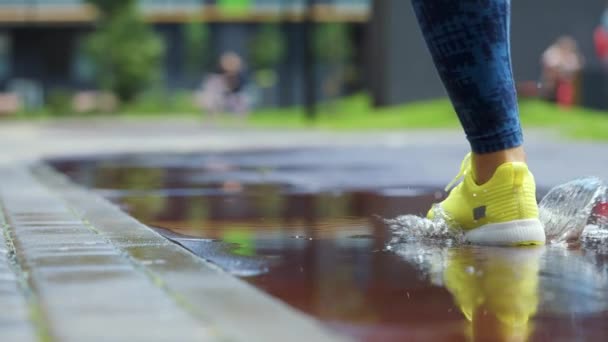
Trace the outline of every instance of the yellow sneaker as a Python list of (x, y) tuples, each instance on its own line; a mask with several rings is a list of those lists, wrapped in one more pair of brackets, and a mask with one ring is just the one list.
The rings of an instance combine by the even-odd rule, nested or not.
[(462, 163), (460, 172), (452, 182), (446, 187), (446, 192), (463, 177), (462, 182), (453, 188), (446, 199), (440, 203), (433, 205), (427, 216), (431, 219), (438, 215), (442, 215), (451, 227), (463, 229), (465, 233), (465, 241), (475, 244), (506, 246), (541, 245), (545, 243), (545, 234), (543, 226), (539, 220), (538, 207), (536, 200), (536, 188), (534, 178), (525, 163), (519, 162), (505, 163), (498, 167), (491, 179), (483, 185), (477, 185), (473, 178), (471, 163), (471, 154), (469, 153)]

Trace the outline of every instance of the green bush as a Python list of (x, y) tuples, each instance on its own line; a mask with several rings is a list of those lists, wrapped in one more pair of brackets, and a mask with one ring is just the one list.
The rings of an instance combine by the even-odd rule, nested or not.
[(162, 88), (154, 88), (146, 91), (137, 96), (133, 101), (122, 108), (122, 112), (134, 115), (147, 115), (151, 114), (156, 115), (195, 114), (201, 111), (195, 106), (192, 92), (188, 91), (182, 91), (171, 93)]
[(56, 116), (64, 116), (72, 114), (72, 109), (71, 105), (72, 101), (72, 95), (70, 91), (65, 89), (57, 88), (49, 91), (46, 103), (47, 103), (47, 109), (51, 115)]

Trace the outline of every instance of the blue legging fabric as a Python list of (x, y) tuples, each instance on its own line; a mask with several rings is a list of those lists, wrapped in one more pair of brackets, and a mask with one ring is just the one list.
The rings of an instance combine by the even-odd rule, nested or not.
[(445, 86), (474, 153), (489, 153), (519, 146), (524, 142), (520, 124), (516, 93), (512, 72), (510, 52), (510, 0), (412, 0), (413, 6), (426, 42), (440, 76)]

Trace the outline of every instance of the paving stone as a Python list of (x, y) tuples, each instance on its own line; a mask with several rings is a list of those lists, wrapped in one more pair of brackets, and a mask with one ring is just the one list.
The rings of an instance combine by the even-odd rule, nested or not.
[[(194, 316), (182, 307), (122, 252), (78, 217), (65, 203), (34, 179), (26, 169), (0, 169), (0, 197), (7, 223), (5, 227), (13, 237), (18, 264), (27, 276), (27, 283), (35, 297), (43, 319), (52, 339), (64, 341), (201, 341), (222, 339), (220, 335), (204, 321)], [(23, 325), (30, 324), (27, 315), (26, 305), (22, 302), (14, 310), (0, 311), (0, 325), (3, 325), (4, 316), (12, 322), (11, 326), (18, 327), (17, 332), (7, 332), (11, 338), (24, 331)], [(4, 285), (0, 285), (0, 305), (6, 299)], [(13, 323), (23, 312), (22, 324)], [(0, 329), (1, 336), (6, 329)], [(3, 278), (0, 272), (0, 284)]]
[(36, 329), (29, 316), (29, 308), (24, 289), (20, 287), (19, 278), (11, 266), (10, 254), (4, 235), (5, 222), (0, 207), (0, 309), (0, 341), (36, 341)]

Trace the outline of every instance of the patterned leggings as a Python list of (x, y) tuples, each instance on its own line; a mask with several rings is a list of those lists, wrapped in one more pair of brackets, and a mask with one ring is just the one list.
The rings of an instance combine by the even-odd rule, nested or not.
[(489, 153), (519, 146), (524, 142), (519, 117), (516, 92), (512, 73), (510, 51), (510, 0), (412, 0), (413, 5), (423, 34), (440, 76), (445, 86), (474, 153)]

